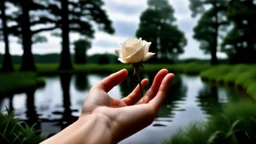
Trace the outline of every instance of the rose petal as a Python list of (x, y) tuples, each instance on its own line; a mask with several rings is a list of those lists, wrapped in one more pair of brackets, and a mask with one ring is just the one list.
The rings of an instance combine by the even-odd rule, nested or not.
[(144, 44), (141, 38), (140, 37), (138, 41), (137, 39), (137, 42), (132, 44), (132, 48), (133, 47), (137, 49), (144, 45)]
[(120, 51), (122, 50), (118, 49), (115, 49), (115, 53), (120, 57), (120, 53), (121, 55)]
[(128, 63), (128, 62), (122, 59), (123, 58), (118, 58), (118, 60), (122, 63)]
[(144, 50), (146, 45), (144, 45), (134, 53), (123, 59), (129, 63), (137, 63), (143, 61), (144, 57)]
[(133, 43), (134, 44), (138, 42), (138, 39), (129, 39), (124, 42), (125, 47), (133, 47)]
[(155, 55), (155, 53), (149, 52), (148, 52), (144, 58), (143, 61), (144, 62), (148, 60), (154, 55)]
[(149, 51), (149, 48), (151, 44), (151, 42), (149, 42), (143, 41), (147, 44), (146, 45), (144, 52), (145, 57), (146, 55)]
[(138, 49), (139, 48), (132, 47), (128, 47), (123, 44), (120, 45), (122, 45), (122, 49), (121, 54), (122, 52), (123, 56), (122, 58), (125, 58), (135, 53)]

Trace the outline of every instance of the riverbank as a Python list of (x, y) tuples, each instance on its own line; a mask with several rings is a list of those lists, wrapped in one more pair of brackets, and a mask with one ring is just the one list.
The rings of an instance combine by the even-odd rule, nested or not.
[[(124, 68), (129, 69), (127, 70), (132, 71), (132, 69), (129, 64), (112, 64), (100, 65), (94, 64), (78, 65), (74, 65), (74, 69), (72, 70), (65, 71), (61, 70), (58, 70), (58, 64), (37, 64), (37, 73), (40, 75), (54, 75), (64, 73), (112, 73)], [(205, 64), (202, 64), (191, 63), (187, 64), (177, 64), (173, 65), (169, 64), (144, 64), (144, 69), (141, 70), (144, 71), (154, 72), (158, 71), (164, 68), (168, 69), (171, 72), (175, 72), (184, 73), (190, 75), (197, 75), (204, 70), (205, 70), (211, 67), (210, 66)]]
[[(132, 72), (132, 68), (128, 65), (120, 64), (96, 65), (97, 64), (79, 65), (74, 65), (74, 69), (72, 70), (58, 70), (58, 64), (37, 64), (37, 72), (18, 72), (20, 66), (19, 65), (15, 65), (15, 72), (9, 73), (5, 73), (1, 72), (0, 75), (0, 96), (11, 95), (16, 93), (20, 93), (24, 92), (29, 89), (33, 88), (37, 88), (38, 86), (42, 86), (44, 85), (44, 81), (40, 76), (58, 75), (59, 74), (66, 73), (70, 73), (74, 74), (79, 73), (112, 73), (124, 68), (125, 68)], [(172, 72), (180, 72), (188, 74), (198, 74), (207, 67), (207, 68), (210, 66), (206, 65), (200, 65), (193, 63), (191, 64), (168, 65), (166, 64), (146, 64), (143, 66), (146, 68), (142, 70), (145, 71), (157, 71), (163, 68), (165, 68)]]
[(206, 143), (210, 144), (219, 143), (235, 144), (246, 143), (250, 144), (255, 143), (256, 139), (256, 115), (255, 111), (256, 107), (255, 103), (248, 101), (243, 101), (234, 103), (227, 106), (222, 113), (213, 116), (209, 118), (208, 122), (196, 122), (185, 128), (181, 129), (168, 139), (165, 140), (161, 143), (168, 144), (197, 144)]
[(0, 73), (0, 99), (4, 96), (12, 95), (18, 93), (26, 92), (27, 90), (34, 89), (41, 87), (45, 85), (45, 81), (41, 78), (38, 77), (36, 73), (30, 72), (19, 72), (3, 73), (4, 72)]
[(206, 70), (201, 72), (200, 76), (203, 81), (215, 84), (220, 84), (228, 86), (231, 86), (244, 91), (248, 94), (255, 100), (256, 100), (256, 65), (218, 65), (220, 66), (215, 66), (210, 68)]
[[(222, 84), (242, 89), (245, 91), (256, 100), (256, 65), (221, 65), (213, 66), (201, 64), (193, 63), (186, 64), (177, 64), (173, 65), (165, 64), (144, 64), (144, 69), (141, 71), (154, 72), (161, 70), (159, 69), (165, 68), (174, 73), (184, 73), (190, 75), (200, 75), (203, 81), (218, 84)], [(33, 73), (22, 73), (18, 72), (10, 73), (0, 73), (0, 95), (11, 93), (24, 92), (27, 88), (36, 87), (44, 84), (43, 79), (37, 76), (43, 76), (56, 75), (64, 73), (69, 73), (73, 74), (80, 73), (112, 73), (124, 68), (125, 68), (132, 72), (132, 68), (127, 64), (114, 64), (100, 65), (94, 64), (78, 65), (74, 65), (74, 70), (68, 70), (64, 71), (62, 70), (58, 70), (58, 64), (37, 64), (37, 72)], [(20, 65), (15, 65), (16, 72), (19, 69)]]
[[(38, 71), (34, 72), (18, 72), (20, 65), (15, 65), (15, 72), (9, 73), (0, 72), (0, 96), (5, 96), (14, 94), (18, 93), (27, 92), (25, 91), (32, 88), (36, 88), (44, 85), (44, 80), (39, 76), (60, 75), (58, 74), (69, 73), (73, 74), (82, 73), (107, 73), (107, 74), (115, 72), (121, 69), (125, 68), (132, 72), (132, 68), (127, 64), (115, 64), (99, 65), (95, 64), (79, 65), (74, 65), (74, 69), (72, 70), (58, 70), (58, 64), (36, 64), (37, 70)], [(178, 73), (185, 73), (191, 75), (197, 75), (202, 71), (209, 68), (211, 66), (207, 65), (200, 65), (195, 63), (191, 63), (189, 64), (179, 64), (175, 65), (161, 64), (146, 64), (144, 65), (144, 69), (142, 69), (142, 71), (153, 72), (159, 71), (160, 69), (165, 68), (169, 70), (171, 72)]]

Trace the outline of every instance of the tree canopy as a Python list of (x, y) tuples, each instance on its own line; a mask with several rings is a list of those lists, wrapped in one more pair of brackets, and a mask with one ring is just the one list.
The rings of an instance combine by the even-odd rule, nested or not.
[[(102, 0), (25, 0), (3, 0), (0, 4), (6, 2), (11, 3), (14, 10), (9, 14), (5, 16), (12, 24), (8, 29), (8, 33), (19, 38), (18, 42), (22, 44), (23, 50), (23, 55), (22, 59), (21, 70), (28, 71), (32, 71), (36, 70), (36, 69), (32, 52), (32, 45), (37, 42), (45, 42), (48, 40), (42, 35), (40, 35), (41, 32), (48, 31), (52, 31), (53, 34), (61, 36), (62, 40), (62, 49), (61, 56), (60, 69), (72, 69), (72, 66), (70, 52), (70, 42), (69, 33), (78, 33), (81, 39), (85, 39), (89, 41), (94, 37), (95, 29), (96, 25), (98, 29), (108, 33), (113, 34), (114, 30), (112, 26), (112, 23), (109, 19), (104, 9), (102, 8), (104, 4)], [(2, 26), (2, 22), (4, 24), (2, 16), (3, 11), (1, 9), (1, 20), (0, 39), (2, 40), (6, 39), (4, 35), (5, 35), (7, 30), (6, 26)], [(8, 42), (4, 42), (7, 44)]]
[(88, 40), (92, 39), (94, 36), (95, 30), (93, 26), (94, 25), (96, 24), (99, 30), (112, 34), (114, 33), (114, 30), (112, 26), (112, 22), (111, 22), (106, 14), (105, 10), (102, 9), (103, 4), (102, 0), (55, 0), (50, 2), (49, 7), (51, 13), (55, 19), (56, 23), (59, 24), (59, 28), (61, 29), (61, 33), (57, 33), (58, 36), (59, 34), (62, 38), (62, 49), (61, 56), (60, 69), (72, 69), (71, 59), (70, 54), (70, 43), (69, 34), (72, 33), (76, 33), (80, 34), (81, 37)]
[(190, 0), (190, 6), (189, 6), (192, 12), (192, 16), (196, 16), (200, 14), (201, 14), (201, 16), (197, 24), (194, 28), (194, 38), (197, 39), (200, 43), (200, 48), (206, 53), (210, 53), (211, 55), (211, 64), (217, 64), (218, 62), (217, 56), (218, 46), (219, 43), (218, 40), (220, 38), (220, 34), (219, 31), (221, 28), (225, 28), (228, 24), (226, 17), (227, 3), (227, 1), (223, 0)]
[(150, 50), (157, 53), (157, 56), (152, 59), (153, 61), (162, 60), (162, 61), (169, 60), (174, 60), (178, 54), (180, 54), (184, 52), (184, 47), (187, 43), (186, 39), (183, 32), (178, 29), (177, 25), (174, 24), (175, 20), (176, 20), (174, 16), (174, 10), (167, 0), (148, 0), (148, 8), (144, 11), (140, 17), (140, 22), (139, 27), (136, 33), (136, 37), (141, 37), (147, 41), (152, 42)]
[(227, 34), (223, 41), (222, 46), (222, 51), (226, 53), (229, 56), (232, 63), (255, 63), (256, 61), (255, 57), (256, 53), (256, 23), (255, 19), (256, 11), (256, 4), (254, 0), (245, 0), (247, 1), (239, 0), (230, 0), (229, 5), (227, 13), (228, 21), (229, 19), (232, 23), (232, 28)]

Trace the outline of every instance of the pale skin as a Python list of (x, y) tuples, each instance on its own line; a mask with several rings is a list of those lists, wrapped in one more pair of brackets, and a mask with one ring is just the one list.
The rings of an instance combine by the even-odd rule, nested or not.
[[(115, 86), (119, 84), (124, 81), (128, 74), (128, 70), (124, 69), (109, 76), (98, 83), (91, 88), (89, 93), (83, 105), (81, 114), (77, 121), (72, 124), (60, 132), (42, 142), (43, 144), (50, 143), (58, 143), (87, 144), (91, 144), (104, 143), (106, 144), (117, 143), (122, 140), (141, 130), (146, 127), (152, 123), (161, 105), (165, 98), (170, 84), (174, 77), (174, 75), (170, 73), (165, 69), (160, 70), (156, 75), (152, 84), (150, 88), (140, 100), (138, 100), (140, 96), (140, 88), (138, 85), (129, 95), (122, 99), (118, 99), (110, 97), (107, 92), (108, 92)], [(145, 79), (141, 81), (142, 87), (146, 86), (149, 80)]]

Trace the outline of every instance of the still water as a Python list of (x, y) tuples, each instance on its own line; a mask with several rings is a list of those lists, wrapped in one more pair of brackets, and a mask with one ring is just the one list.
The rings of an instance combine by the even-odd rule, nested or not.
[[(0, 107), (1, 111), (4, 111), (6, 107), (14, 111), (17, 118), (31, 125), (36, 124), (35, 128), (41, 131), (43, 135), (48, 136), (58, 132), (76, 120), (80, 113), (82, 105), (86, 97), (90, 87), (105, 77), (106, 75), (83, 74), (75, 75), (70, 75), (66, 74), (61, 76), (49, 77), (45, 77), (46, 83), (45, 87), (22, 94), (17, 94), (11, 97), (3, 99), (0, 103)], [(222, 111), (229, 102), (247, 98), (247, 97), (240, 93), (226, 88), (210, 86), (202, 82), (199, 76), (176, 75), (175, 79), (172, 84), (166, 99), (153, 123), (145, 129), (126, 139), (119, 143), (124, 144), (150, 143), (155, 144), (160, 143), (164, 138), (168, 138), (176, 131), (180, 128), (189, 125), (189, 123), (197, 121), (206, 121), (208, 117)], [(130, 75), (121, 85), (117, 86), (110, 91), (109, 95), (116, 98), (121, 98), (129, 94), (136, 85), (136, 80)], [(155, 73), (142, 76), (144, 77), (148, 77), (151, 83), (154, 77)]]

